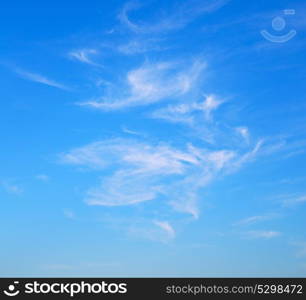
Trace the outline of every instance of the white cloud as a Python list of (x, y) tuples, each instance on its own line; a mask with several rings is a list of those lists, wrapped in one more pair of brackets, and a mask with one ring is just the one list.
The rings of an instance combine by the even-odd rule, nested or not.
[(241, 156), (232, 164), (230, 170), (229, 168), (229, 172), (231, 172), (235, 171), (240, 168), (247, 162), (254, 160), (258, 154), (263, 144), (263, 140), (259, 140), (255, 145), (251, 151), (247, 152)]
[(46, 182), (50, 180), (48, 179), (50, 179), (48, 175), (44, 174), (39, 174), (35, 176), (35, 178), (41, 181)]
[(61, 89), (65, 90), (69, 90), (70, 89), (66, 86), (53, 80), (47, 78), (39, 74), (34, 73), (19, 69), (15, 69), (14, 71), (23, 78), (31, 81), (36, 82)]
[(165, 62), (153, 64), (147, 63), (136, 69), (129, 71), (126, 75), (126, 79), (125, 86), (115, 86), (108, 97), (103, 97), (103, 100), (93, 100), (77, 103), (82, 106), (87, 106), (98, 109), (105, 110), (113, 110), (120, 109), (132, 106), (141, 106), (146, 105), (164, 100), (173, 100), (187, 94), (196, 83), (205, 66), (205, 63), (200, 61), (195, 61), (189, 66), (182, 67), (181, 64), (170, 62)]
[(141, 34), (164, 33), (168, 31), (176, 30), (180, 29), (184, 27), (191, 22), (196, 18), (203, 14), (210, 13), (218, 9), (226, 4), (228, 0), (191, 0), (187, 2), (181, 2), (175, 3), (175, 11), (169, 12), (165, 17), (155, 20), (151, 23), (140, 23), (133, 22), (129, 16), (129, 13), (142, 7), (139, 3), (133, 2), (128, 2), (123, 8), (118, 17), (122, 24), (124, 24), (127, 28), (136, 33)]
[(99, 52), (95, 49), (78, 49), (80, 50), (76, 50), (69, 52), (69, 56), (72, 58), (84, 63), (97, 66), (99, 65), (92, 61), (91, 56), (99, 54), (97, 53)]
[(19, 195), (23, 193), (23, 189), (21, 187), (10, 180), (0, 180), (0, 187), (2, 186), (3, 189), (8, 193), (12, 194)]
[(236, 130), (237, 133), (244, 139), (246, 143), (249, 143), (250, 139), (250, 135), (249, 130), (247, 127), (241, 126), (242, 127), (237, 127)]
[(238, 221), (234, 225), (240, 226), (249, 225), (264, 221), (270, 220), (275, 218), (279, 215), (275, 214), (268, 214), (264, 215), (259, 215), (248, 217)]
[(132, 171), (119, 171), (109, 177), (103, 180), (100, 186), (92, 188), (87, 191), (87, 195), (85, 201), (88, 205), (109, 206), (117, 206), (132, 205), (150, 200), (155, 199), (161, 191), (161, 189), (156, 183), (156, 181), (145, 174), (136, 174)]
[(128, 234), (133, 237), (144, 239), (146, 239), (157, 242), (167, 243), (171, 241), (175, 238), (176, 234), (175, 230), (171, 224), (167, 221), (153, 220), (154, 221), (149, 220), (145, 221), (146, 220), (137, 220), (133, 225), (128, 227)]
[(287, 207), (292, 206), (300, 205), (301, 204), (306, 203), (306, 195), (303, 195), (299, 196), (293, 196), (289, 197), (286, 199), (282, 201), (283, 206)]
[(123, 132), (131, 135), (141, 136), (142, 134), (136, 131), (128, 129), (127, 127), (123, 126), (121, 127), (123, 128), (121, 128)]
[(261, 238), (265, 239), (269, 239), (277, 237), (281, 235), (281, 233), (277, 231), (270, 231), (272, 230), (263, 231), (257, 230), (259, 231), (249, 231), (246, 233), (246, 237), (254, 239)]
[(223, 168), (226, 164), (228, 162), (234, 158), (235, 157), (235, 153), (232, 151), (226, 150), (222, 150), (220, 151), (215, 151), (208, 154), (208, 160), (213, 163), (216, 169), (218, 170)]
[(154, 224), (164, 230), (169, 238), (169, 239), (173, 239), (174, 238), (176, 234), (174, 228), (170, 225), (168, 221), (155, 221)]
[[(113, 139), (93, 143), (64, 153), (60, 157), (61, 162), (101, 171), (103, 175), (100, 184), (88, 189), (85, 201), (90, 205), (113, 206), (133, 205), (144, 202), (164, 198), (167, 205), (178, 211), (190, 214), (197, 219), (199, 214), (198, 203), (200, 198), (199, 191), (218, 176), (224, 174), (235, 165), (246, 154), (239, 154), (232, 150), (211, 150), (198, 148), (190, 144), (184, 149), (178, 149), (164, 143), (150, 144), (128, 139)], [(244, 163), (248, 162), (244, 158)]]
[(206, 118), (209, 119), (210, 119), (211, 115), (211, 113), (219, 107), (223, 102), (224, 101), (218, 100), (215, 96), (211, 95), (208, 95), (210, 96), (207, 96), (203, 104), (203, 108), (202, 109), (206, 114)]
[(60, 161), (65, 163), (84, 166), (87, 166), (91, 168), (98, 169), (104, 168), (108, 164), (107, 160), (103, 157), (103, 152), (108, 152), (108, 148), (110, 147), (107, 143), (101, 142), (97, 142), (78, 148), (74, 149), (67, 153), (60, 156)]
[(165, 50), (166, 48), (159, 45), (160, 39), (146, 39), (140, 38), (142, 39), (133, 39), (124, 44), (119, 45), (116, 49), (121, 53), (125, 54), (126, 55), (133, 55), (148, 52)]
[(155, 111), (151, 115), (151, 117), (156, 118), (163, 119), (171, 122), (178, 123), (185, 123), (189, 125), (195, 125), (195, 120), (199, 121), (200, 118), (203, 122), (203, 116), (202, 118), (195, 114), (199, 112), (202, 113), (206, 120), (206, 121), (210, 121), (212, 117), (212, 112), (218, 108), (224, 101), (219, 99), (214, 95), (207, 95), (202, 102), (185, 102), (180, 104), (174, 105), (168, 105), (168, 106)]

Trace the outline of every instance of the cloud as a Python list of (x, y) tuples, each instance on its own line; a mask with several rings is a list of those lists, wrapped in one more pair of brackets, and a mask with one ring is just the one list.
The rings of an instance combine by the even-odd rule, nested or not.
[(165, 232), (169, 238), (169, 239), (173, 239), (174, 238), (176, 234), (174, 229), (173, 228), (169, 223), (168, 221), (155, 221), (154, 224), (160, 228), (165, 231)]
[(238, 226), (242, 226), (249, 225), (264, 221), (270, 220), (275, 218), (279, 215), (275, 214), (268, 214), (264, 215), (259, 215), (253, 216), (246, 218), (242, 219), (232, 225)]
[(85, 201), (88, 205), (109, 206), (119, 206), (132, 205), (143, 202), (155, 199), (161, 191), (161, 189), (156, 183), (156, 181), (145, 174), (136, 174), (132, 171), (118, 171), (110, 177), (103, 180), (100, 186), (93, 188), (89, 189), (86, 196)]
[(99, 52), (95, 49), (78, 49), (80, 50), (76, 50), (69, 52), (69, 56), (72, 58), (81, 62), (84, 63), (91, 65), (97, 66), (99, 65), (92, 61), (91, 56), (93, 55), (97, 55), (98, 53)]
[(123, 132), (131, 135), (141, 136), (142, 134), (136, 131), (128, 129), (127, 127), (123, 126), (121, 128)]
[(206, 118), (209, 119), (211, 118), (211, 113), (219, 107), (223, 102), (224, 101), (219, 100), (213, 95), (208, 95), (202, 105), (202, 109), (206, 114)]
[(295, 206), (300, 205), (306, 202), (306, 195), (302, 195), (300, 196), (293, 196), (289, 197), (286, 199), (282, 201), (283, 206), (286, 207)]
[(20, 76), (25, 79), (35, 82), (36, 82), (64, 90), (68, 90), (70, 89), (66, 86), (53, 80), (51, 80), (39, 74), (34, 73), (19, 69), (15, 69), (14, 71)]
[(180, 97), (187, 94), (194, 86), (198, 79), (206, 64), (196, 59), (190, 66), (182, 66), (181, 64), (172, 62), (146, 63), (140, 67), (129, 71), (126, 75), (125, 85), (117, 86), (111, 90), (110, 95), (99, 100), (91, 100), (79, 103), (78, 105), (91, 107), (102, 110), (115, 110), (133, 106), (143, 106), (165, 100), (175, 100)]
[[(146, 143), (131, 139), (125, 139), (121, 138), (101, 141), (89, 144), (69, 151), (60, 155), (60, 162), (100, 171), (102, 175), (100, 184), (87, 190), (85, 201), (89, 205), (112, 206), (120, 206), (133, 205), (159, 199), (164, 199), (164, 203), (175, 211), (191, 214), (196, 219), (199, 214), (198, 204), (200, 197), (199, 191), (219, 176), (226, 174), (234, 165), (237, 170), (236, 163), (247, 154), (240, 154), (232, 150), (225, 149), (219, 150), (210, 150), (189, 144), (182, 148), (176, 148), (166, 143)], [(244, 159), (244, 164), (248, 161)]]
[(236, 132), (244, 139), (247, 144), (250, 142), (250, 136), (249, 129), (246, 127), (242, 126), (240, 127), (236, 127)]
[(245, 163), (253, 160), (256, 158), (263, 144), (263, 140), (259, 140), (255, 145), (253, 149), (252, 150), (247, 152), (241, 156), (232, 164), (231, 169), (228, 170), (231, 172), (236, 171), (236, 170), (241, 168)]
[(12, 194), (19, 195), (23, 193), (23, 189), (18, 185), (12, 182), (10, 181), (12, 180), (0, 180), (0, 187), (2, 187), (7, 193)]
[(127, 55), (132, 55), (155, 51), (161, 51), (166, 49), (166, 47), (159, 46), (159, 41), (160, 43), (161, 39), (146, 39), (140, 38), (142, 39), (133, 39), (129, 41), (126, 43), (120, 45), (115, 49), (121, 53)]
[[(127, 139), (116, 139), (113, 140), (98, 142), (73, 150), (61, 156), (61, 161), (67, 163), (86, 166), (95, 169), (105, 169), (109, 163), (112, 167), (117, 166), (116, 171), (110, 176), (103, 179), (101, 185), (97, 187), (89, 189), (85, 201), (91, 205), (101, 205), (108, 206), (129, 205), (155, 199), (161, 195), (168, 195), (171, 197), (177, 190), (176, 185), (178, 184), (182, 194), (186, 198), (173, 203), (174, 199), (170, 199), (169, 203), (173, 206), (183, 210), (179, 202), (183, 202), (186, 207), (190, 206), (189, 202), (191, 201), (186, 194), (190, 190), (196, 189), (202, 179), (197, 179), (196, 184), (190, 179), (194, 176), (192, 170), (197, 167), (201, 169), (196, 173), (209, 172), (208, 169), (202, 171), (200, 158), (189, 151), (178, 150), (165, 144), (151, 145)], [(192, 209), (183, 209), (189, 213)], [(188, 180), (184, 177), (191, 178)]]
[(212, 119), (212, 112), (218, 108), (224, 101), (219, 99), (214, 95), (209, 95), (204, 97), (204, 100), (201, 102), (185, 102), (180, 104), (174, 105), (169, 105), (166, 107), (157, 110), (152, 113), (150, 117), (157, 118), (167, 120), (167, 121), (177, 123), (183, 123), (191, 125), (195, 125), (196, 115), (198, 112), (202, 113), (206, 120), (208, 121)]
[(211, 13), (217, 10), (223, 6), (229, 1), (226, 0), (191, 0), (187, 2), (178, 2), (174, 4), (175, 10), (171, 11), (167, 14), (161, 18), (158, 18), (151, 23), (137, 23), (131, 20), (129, 13), (133, 11), (137, 10), (143, 6), (137, 2), (129, 2), (125, 4), (123, 8), (118, 17), (121, 23), (130, 30), (135, 33), (140, 34), (164, 33), (170, 31), (181, 29), (191, 22), (196, 18), (203, 14)]
[(35, 176), (35, 178), (41, 181), (46, 182), (50, 180), (48, 179), (50, 179), (48, 175), (43, 174), (39, 174)]
[(248, 238), (255, 239), (259, 238), (265, 239), (269, 239), (277, 237), (281, 235), (281, 233), (277, 231), (274, 231), (269, 230), (265, 231), (249, 231), (246, 233), (246, 237)]
[(168, 221), (159, 221), (161, 220), (148, 221), (140, 220), (142, 221), (138, 221), (134, 224), (128, 228), (128, 233), (129, 235), (137, 238), (146, 239), (157, 242), (167, 243), (174, 239), (176, 235), (175, 229), (173, 227)]

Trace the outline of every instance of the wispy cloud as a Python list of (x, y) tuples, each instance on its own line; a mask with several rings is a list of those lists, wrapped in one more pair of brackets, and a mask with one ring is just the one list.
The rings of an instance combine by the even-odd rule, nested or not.
[(246, 127), (242, 126), (240, 127), (236, 127), (236, 130), (239, 135), (244, 139), (247, 144), (250, 142), (250, 136), (249, 129)]
[(223, 6), (229, 1), (225, 0), (192, 0), (187, 2), (179, 2), (175, 3), (175, 10), (169, 12), (164, 17), (159, 17), (151, 23), (137, 23), (131, 20), (129, 13), (133, 11), (137, 10), (143, 7), (139, 2), (130, 2), (126, 3), (118, 17), (122, 24), (135, 33), (140, 34), (165, 33), (166, 32), (180, 29), (184, 27), (191, 22), (196, 18), (203, 14), (211, 13), (217, 10)]
[(261, 239), (259, 238), (265, 239), (269, 239), (273, 238), (278, 237), (281, 235), (281, 232), (269, 230), (265, 230), (261, 231), (259, 230), (257, 231), (249, 231), (245, 233), (245, 235), (247, 238), (256, 239)]
[(252, 150), (247, 152), (240, 157), (233, 163), (232, 167), (229, 171), (231, 172), (235, 171), (240, 168), (247, 162), (254, 160), (258, 155), (260, 150), (261, 149), (264, 142), (263, 140), (259, 140), (255, 145)]
[(174, 238), (176, 234), (174, 228), (170, 225), (168, 221), (157, 221), (153, 222), (159, 227), (164, 230), (170, 239), (173, 239)]
[(170, 122), (179, 123), (185, 123), (190, 125), (194, 125), (197, 112), (201, 112), (207, 121), (211, 120), (212, 116), (212, 112), (218, 108), (224, 101), (220, 99), (214, 95), (207, 95), (202, 102), (187, 102), (175, 105), (170, 105), (166, 107), (154, 111), (151, 115), (153, 118), (157, 118), (166, 120)]
[(96, 66), (100, 65), (96, 63), (91, 59), (91, 56), (96, 55), (99, 53), (96, 49), (78, 49), (80, 50), (76, 50), (69, 52), (69, 56), (74, 59), (80, 61), (80, 62), (95, 66)]
[(123, 128), (121, 128), (123, 132), (131, 135), (141, 136), (142, 134), (136, 131), (130, 129), (124, 126), (121, 127)]
[(42, 75), (35, 73), (16, 68), (14, 71), (21, 77), (28, 80), (46, 85), (64, 90), (71, 90), (68, 87), (56, 81), (49, 79), (46, 77)]
[(174, 239), (176, 235), (176, 234), (175, 230), (171, 224), (167, 221), (153, 220), (155, 221), (145, 221), (137, 222), (133, 225), (128, 228), (128, 234), (133, 237), (144, 239), (146, 239), (157, 242), (168, 243)]
[[(151, 144), (128, 139), (114, 139), (97, 142), (74, 149), (60, 156), (61, 162), (98, 170), (112, 170), (112, 174), (104, 177), (100, 185), (89, 189), (85, 201), (90, 205), (114, 206), (131, 205), (166, 197), (168, 205), (175, 210), (190, 214), (196, 218), (199, 214), (198, 204), (199, 198), (199, 190), (204, 187), (220, 175), (228, 173), (234, 167), (237, 171), (237, 161), (240, 167), (247, 162), (247, 157), (253, 157), (248, 154), (240, 154), (231, 150), (211, 150), (198, 148), (190, 144), (183, 149), (177, 149), (165, 143)], [(240, 157), (244, 158), (242, 163)]]
[(44, 174), (39, 174), (34, 177), (39, 180), (44, 182), (48, 182), (50, 178), (49, 177), (48, 175)]
[(272, 213), (271, 214), (259, 215), (249, 217), (242, 219), (232, 225), (239, 226), (241, 226), (254, 224), (260, 222), (267, 221), (275, 218), (279, 216), (278, 214)]
[(17, 184), (15, 183), (11, 180), (0, 180), (0, 187), (2, 187), (7, 193), (12, 194), (19, 195), (23, 193), (23, 189)]
[(301, 204), (306, 203), (306, 195), (302, 195), (298, 196), (287, 196), (286, 199), (282, 200), (282, 203), (284, 207), (296, 206)]
[(142, 38), (140, 39), (132, 39), (125, 43), (119, 45), (116, 49), (121, 53), (127, 55), (133, 55), (138, 54), (155, 51), (161, 51), (166, 49), (168, 47), (162, 46), (160, 45), (161, 39), (146, 39)]
[(141, 106), (146, 105), (164, 100), (172, 100), (187, 94), (194, 86), (205, 66), (205, 63), (200, 61), (196, 61), (190, 66), (182, 66), (181, 64), (172, 62), (163, 62), (154, 64), (150, 63), (146, 63), (140, 67), (130, 71), (126, 75), (126, 81), (124, 84), (118, 85), (110, 91), (109, 95), (103, 97), (103, 99), (93, 100), (77, 103), (82, 106), (87, 106), (98, 109), (105, 110), (113, 110), (120, 109), (132, 106)]

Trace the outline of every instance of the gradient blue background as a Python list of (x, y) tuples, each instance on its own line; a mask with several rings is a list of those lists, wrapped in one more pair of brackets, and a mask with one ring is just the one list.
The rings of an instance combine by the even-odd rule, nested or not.
[[(232, 0), (210, 13), (191, 15), (187, 22), (179, 28), (148, 33), (132, 32), (118, 17), (126, 5), (125, 1), (14, 1), (2, 1), (0, 13), (0, 129), (0, 276), (306, 276), (306, 156), (306, 94), (305, 77), (306, 7), (302, 1), (254, 1)], [(85, 192), (97, 183), (103, 171), (89, 170), (63, 164), (58, 160), (61, 154), (96, 141), (128, 136), (123, 127), (158, 140), (178, 145), (186, 138), (196, 143), (197, 133), (186, 136), (180, 124), (167, 123), (148, 117), (151, 106), (137, 106), (120, 110), (104, 111), (89, 108), (75, 104), (104, 95), (104, 88), (95, 84), (100, 79), (118, 84), (117, 78), (148, 61), (188, 60), (200, 56), (208, 63), (203, 92), (219, 94), (229, 99), (215, 116), (233, 126), (247, 125), (254, 140), (263, 139), (269, 145), (263, 154), (236, 172), (219, 177), (199, 192), (204, 201), (199, 202), (200, 215), (197, 220), (169, 211), (171, 223), (175, 225), (175, 237), (166, 241), (130, 234), (129, 225), (147, 224), (151, 211), (159, 208), (159, 201), (128, 206), (89, 206), (84, 201)], [(147, 1), (140, 7), (128, 13), (137, 24), (155, 24), (166, 15), (174, 14), (183, 1)], [(286, 30), (294, 29), (298, 34), (286, 43), (272, 43), (264, 39), (260, 33), (263, 28), (272, 31), (271, 21), (276, 15), (286, 18)], [(151, 37), (159, 50), (150, 49), (130, 54), (120, 53), (115, 49), (134, 40), (147, 42)], [(77, 49), (96, 49), (98, 54), (90, 56), (96, 65), (74, 60), (68, 54)], [(59, 88), (20, 76), (19, 70), (39, 74), (66, 87)], [(283, 9), (295, 9), (295, 16), (284, 16)], [(258, 215), (254, 222), (242, 221)], [(274, 232), (271, 237), (265, 237), (263, 232)], [(199, 3), (192, 1), (196, 11)]]

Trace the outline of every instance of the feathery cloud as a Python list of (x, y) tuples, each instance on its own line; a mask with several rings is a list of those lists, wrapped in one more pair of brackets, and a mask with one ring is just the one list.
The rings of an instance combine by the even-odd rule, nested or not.
[(92, 100), (79, 103), (77, 104), (103, 110), (115, 110), (133, 106), (142, 106), (165, 100), (174, 100), (188, 93), (197, 81), (201, 73), (205, 67), (205, 63), (200, 61), (196, 61), (190, 66), (186, 66), (184, 67), (177, 63), (169, 62), (158, 63), (154, 64), (146, 63), (140, 67), (130, 71), (126, 75), (126, 81), (124, 85), (112, 89), (109, 96), (104, 96), (102, 100)]
[(282, 203), (284, 207), (296, 206), (301, 204), (306, 203), (306, 195), (302, 195), (300, 196), (294, 196), (288, 197), (288, 198), (283, 200)]
[(12, 194), (19, 195), (23, 193), (23, 189), (21, 187), (10, 180), (0, 180), (0, 187), (2, 187), (7, 193)]
[[(85, 200), (89, 205), (114, 206), (131, 205), (161, 198), (165, 198), (166, 203), (175, 210), (190, 214), (197, 219), (199, 212), (198, 207), (199, 191), (218, 176), (226, 173), (233, 168), (242, 157), (253, 157), (246, 154), (239, 154), (232, 150), (211, 150), (198, 148), (190, 144), (184, 149), (177, 149), (165, 143), (150, 144), (128, 139), (113, 139), (93, 143), (64, 153), (60, 157), (60, 162), (80, 166), (96, 170), (109, 170), (108, 175), (103, 176), (101, 184), (88, 190)], [(243, 162), (239, 162), (240, 167)], [(247, 159), (242, 160), (246, 163)]]
[(244, 139), (247, 144), (248, 144), (250, 140), (250, 136), (249, 129), (247, 127), (241, 126), (242, 127), (237, 127), (236, 130), (237, 133)]
[(39, 174), (35, 176), (35, 178), (41, 181), (46, 182), (50, 180), (48, 179), (50, 179), (48, 175), (44, 174)]
[(135, 33), (141, 34), (164, 33), (170, 31), (181, 29), (198, 17), (203, 14), (211, 13), (217, 10), (226, 4), (228, 0), (192, 0), (185, 3), (180, 2), (176, 3), (174, 11), (170, 11), (167, 15), (162, 18), (159, 18), (150, 24), (151, 23), (137, 23), (131, 20), (129, 13), (136, 10), (140, 9), (143, 5), (138, 2), (129, 2), (125, 4), (122, 10), (118, 16), (119, 19), (122, 24)]
[(147, 239), (153, 241), (161, 242), (164, 243), (168, 243), (175, 238), (176, 234), (176, 232), (172, 225), (167, 221), (154, 220), (152, 221), (150, 220), (146, 221), (142, 220), (137, 222), (128, 228), (128, 234), (134, 237), (143, 239)]
[(97, 55), (98, 53), (99, 52), (95, 49), (79, 49), (81, 50), (76, 50), (69, 52), (69, 56), (74, 59), (80, 61), (80, 62), (95, 66), (98, 66), (91, 58), (92, 55)]
[(132, 39), (129, 41), (120, 45), (115, 49), (121, 53), (127, 55), (132, 55), (155, 51), (161, 51), (166, 49), (166, 47), (163, 47), (159, 45), (161, 39), (152, 38), (148, 39), (145, 39), (141, 38), (142, 39)]
[(68, 90), (70, 89), (66, 86), (53, 80), (47, 78), (39, 74), (35, 73), (34, 73), (20, 69), (15, 69), (14, 71), (20, 76), (25, 79), (35, 82), (47, 85), (53, 87), (58, 88), (64, 90)]
[(170, 239), (173, 239), (174, 238), (176, 234), (174, 228), (170, 225), (168, 221), (156, 221), (153, 223), (165, 231), (167, 235)]
[(212, 112), (218, 108), (224, 101), (219, 99), (214, 95), (207, 95), (202, 102), (185, 102), (180, 104), (174, 105), (168, 105), (167, 107), (161, 108), (155, 111), (151, 115), (151, 117), (156, 118), (163, 119), (170, 122), (179, 123), (186, 123), (184, 124), (194, 125), (198, 112), (202, 113), (206, 120), (210, 121), (212, 117)]

